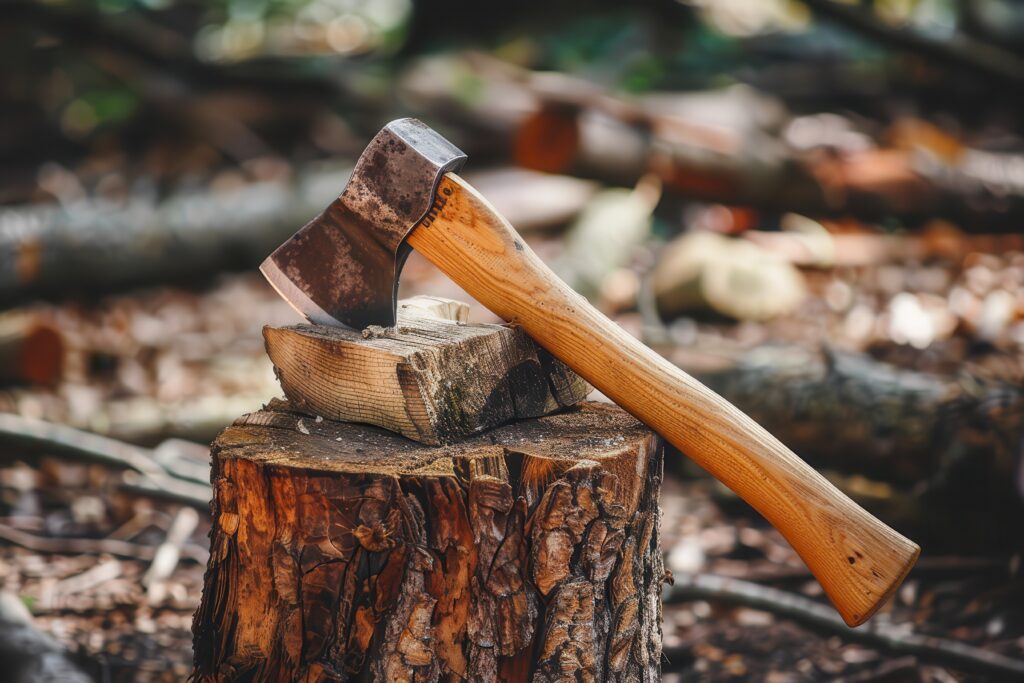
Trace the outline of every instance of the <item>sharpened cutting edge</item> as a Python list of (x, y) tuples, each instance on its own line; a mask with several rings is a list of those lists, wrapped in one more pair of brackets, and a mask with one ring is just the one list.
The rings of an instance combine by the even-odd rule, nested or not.
[(300, 289), (281, 271), (272, 258), (269, 257), (262, 262), (259, 269), (270, 284), (277, 292), (294, 310), (314, 324), (338, 326), (348, 329), (352, 328), (337, 320), (318, 305)]

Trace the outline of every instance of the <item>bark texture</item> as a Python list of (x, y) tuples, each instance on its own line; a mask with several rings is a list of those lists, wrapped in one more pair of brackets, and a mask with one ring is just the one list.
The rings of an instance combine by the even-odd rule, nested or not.
[(659, 681), (662, 566), (657, 527), (662, 450), (658, 437), (616, 407), (587, 403), (569, 413), (516, 423), (443, 448), (425, 447), (375, 428), (308, 418), (275, 401), (262, 411), (242, 417), (213, 444), (214, 528), (202, 603), (194, 618), (195, 681)]
[(578, 403), (591, 391), (588, 383), (536, 344), (516, 326), (460, 323), (439, 319), (452, 311), (425, 311), (422, 306), (405, 305), (398, 308), (398, 325), (394, 328), (371, 327), (361, 333), (340, 328), (309, 325), (264, 328), (265, 345), (286, 396), (295, 407), (336, 420), (378, 425), (421, 443), (437, 445), (518, 419), (538, 417)]

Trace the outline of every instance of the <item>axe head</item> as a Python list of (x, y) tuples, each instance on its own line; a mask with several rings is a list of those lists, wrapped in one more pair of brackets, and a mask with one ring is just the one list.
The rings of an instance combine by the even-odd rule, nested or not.
[(361, 329), (369, 325), (394, 326), (399, 275), (409, 251), (404, 238), (431, 209), (439, 182), (446, 172), (460, 169), (467, 155), (417, 119), (406, 118), (392, 121), (374, 137), (358, 160), (343, 192), (319, 215), (303, 227), (261, 264), (260, 271), (287, 302), (313, 323)]

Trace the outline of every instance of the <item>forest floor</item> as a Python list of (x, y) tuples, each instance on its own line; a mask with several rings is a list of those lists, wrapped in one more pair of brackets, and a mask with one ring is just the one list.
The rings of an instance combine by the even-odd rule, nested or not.
[[(101, 681), (181, 681), (191, 670), (191, 616), (200, 599), (209, 520), (206, 513), (183, 546), (180, 564), (157, 586), (143, 587), (143, 579), (179, 508), (173, 504), (134, 498), (117, 493), (115, 480), (103, 468), (44, 459), (37, 468), (21, 464), (0, 468), (6, 510), (0, 525), (0, 589), (20, 596), (32, 609), (35, 626), (59, 641)], [(728, 605), (705, 599), (666, 604), (663, 623), (665, 653), (662, 664), (666, 681), (759, 680), (781, 682), (832, 680), (857, 681), (999, 681), (990, 673), (961, 671), (934, 657), (859, 643), (753, 606)], [(710, 480), (689, 480), (668, 474), (662, 493), (662, 532), (668, 567), (679, 576), (688, 571), (740, 578), (798, 593), (825, 604), (820, 590), (782, 537)], [(919, 569), (913, 573), (892, 602), (863, 629), (871, 630), (880, 624), (975, 645), (987, 651), (1024, 659), (1024, 623), (1019, 606), (1024, 594), (1018, 558), (978, 557), (929, 557), (926, 553)], [(51, 546), (32, 549), (10, 543), (27, 537), (49, 539)], [(88, 539), (89, 547), (71, 547), (71, 539)]]
[[(103, 681), (182, 680), (191, 667), (191, 614), (199, 602), (210, 517), (200, 505), (198, 522), (178, 548), (181, 560), (170, 574), (156, 581), (144, 581), (155, 554), (186, 507), (125, 489), (123, 476), (99, 465), (71, 462), (55, 456), (24, 458), (9, 451), (0, 466), (0, 590), (18, 595), (31, 609), (35, 625), (65, 646)], [(222, 425), (279, 393), (259, 335), (262, 325), (291, 323), (295, 316), (256, 275), (227, 276), (200, 290), (158, 289), (110, 297), (94, 304), (37, 305), (35, 310), (58, 321), (69, 346), (65, 379), (54, 390), (9, 389), (0, 394), (3, 411), (80, 426), (152, 446), (174, 436), (205, 444)], [(664, 617), (664, 680), (871, 681), (993, 681), (995, 674), (948, 662), (940, 640), (930, 652), (860, 641), (757, 605), (732, 604), (708, 596), (666, 603)], [(960, 553), (954, 543), (937, 555), (926, 547), (921, 563), (891, 603), (864, 630), (880, 628), (952, 640), (1024, 661), (1024, 588), (1020, 555), (1004, 547)], [(679, 464), (680, 455), (668, 452), (668, 473), (662, 494), (662, 534), (667, 567), (679, 578), (688, 574), (732, 577), (798, 594), (825, 605), (821, 591), (780, 535), (726, 490)], [(816, 329), (819, 336), (837, 327), (821, 317), (830, 308), (822, 293), (786, 323), (742, 329), (716, 321), (700, 324), (701, 333), (736, 339), (753, 334), (757, 342), (807, 337), (801, 330)], [(430, 293), (460, 296), (441, 276), (414, 259), (408, 267), (403, 294)], [(1006, 537), (1020, 532), (1016, 520), (1004, 519)], [(822, 275), (813, 291), (829, 292), (831, 279)], [(869, 298), (884, 307), (889, 299), (876, 293)], [(962, 349), (950, 331), (946, 347)], [(955, 273), (948, 278), (947, 292), (962, 276)], [(934, 354), (927, 368), (942, 369)], [(477, 310), (474, 318), (489, 319), (486, 311)], [(1008, 269), (1021, 267), (1007, 255)], [(904, 289), (906, 274), (892, 289)]]

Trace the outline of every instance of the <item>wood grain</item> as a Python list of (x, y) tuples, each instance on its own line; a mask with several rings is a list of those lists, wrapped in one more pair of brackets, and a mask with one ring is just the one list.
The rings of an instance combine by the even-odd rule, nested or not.
[(748, 502), (785, 536), (824, 588), (826, 593), (848, 625), (859, 625), (869, 618), (898, 587), (918, 557), (919, 547), (862, 509), (745, 414), (625, 332), (560, 281), (488, 202), (455, 174), (447, 174), (440, 184), (433, 209), (409, 235), (407, 242), (494, 313), (525, 328), (537, 341), (628, 412), (647, 424)]
[(572, 406), (585, 398), (591, 389), (583, 379), (535, 343), (521, 328), (512, 325), (468, 324), (442, 319), (442, 315), (466, 318), (469, 306), (435, 298), (399, 304), (397, 328), (369, 328), (362, 333), (341, 328), (312, 325), (264, 328), (265, 345), (284, 393), (293, 405), (312, 414), (336, 420), (367, 423), (383, 427), (421, 443), (438, 445), (519, 419), (538, 417)]

